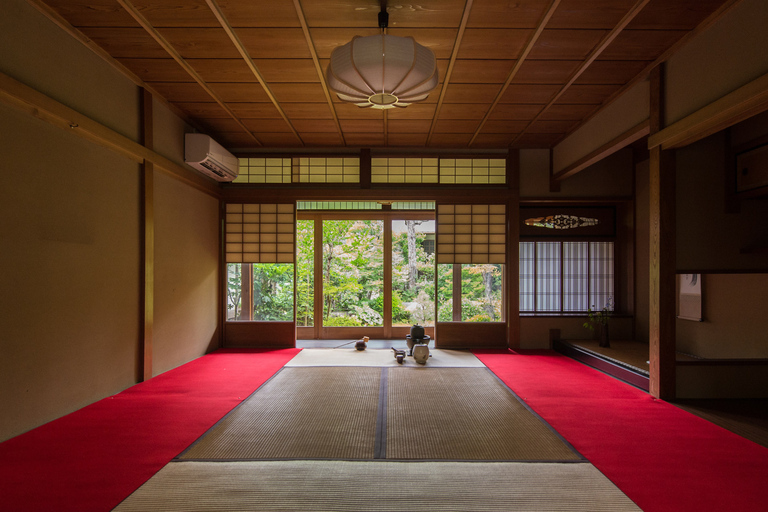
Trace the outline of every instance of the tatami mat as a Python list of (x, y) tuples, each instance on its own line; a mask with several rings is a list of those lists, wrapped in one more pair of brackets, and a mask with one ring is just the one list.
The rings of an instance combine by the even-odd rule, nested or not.
[(429, 371), (417, 369), (397, 368), (389, 370), (388, 379), (386, 450), (388, 459), (464, 460), (509, 461), (576, 460), (581, 457), (568, 445), (542, 420), (527, 409), (491, 372), (484, 368), (442, 368)]
[(371, 367), (472, 367), (485, 367), (470, 351), (437, 349), (430, 348), (431, 357), (425, 365), (421, 365), (415, 362), (413, 357), (406, 357), (402, 365), (398, 364), (391, 349), (367, 349), (360, 352), (353, 347), (331, 349), (304, 349), (285, 365), (289, 367), (304, 366), (348, 366)]
[(319, 510), (400, 512), (417, 511), (461, 512), (564, 511), (572, 512), (635, 511), (641, 510), (613, 484), (590, 464), (493, 463), (302, 461), (233, 462), (172, 462), (114, 510), (122, 512), (160, 510), (209, 511), (315, 511)]
[(182, 455), (181, 459), (224, 459), (319, 458), (373, 459), (374, 451), (381, 369), (375, 368), (342, 368), (321, 367), (317, 368), (285, 368), (219, 423)]

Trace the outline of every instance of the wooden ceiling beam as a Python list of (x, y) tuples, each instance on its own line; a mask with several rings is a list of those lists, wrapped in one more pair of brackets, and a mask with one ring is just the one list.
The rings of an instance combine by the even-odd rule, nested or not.
[(552, 0), (547, 10), (541, 19), (536, 29), (527, 42), (523, 51), (510, 72), (500, 90), (491, 104), (469, 143), (470, 147), (474, 143), (493, 111), (500, 101), (503, 95), (515, 77), (539, 38), (560, 3), (560, 0)]
[(593, 50), (556, 94), (545, 106), (533, 120), (529, 122), (526, 128), (516, 136), (511, 145), (518, 141), (537, 120), (547, 111), (586, 70), (605, 50), (618, 36), (624, 29), (642, 10), (648, 4), (650, 0), (637, 0), (633, 7), (629, 10), (619, 22), (600, 42)]
[(251, 72), (262, 87), (270, 100), (289, 127), (294, 134), (303, 145), (302, 139), (284, 111), (280, 103), (277, 99), (259, 70), (255, 65), (251, 56), (227, 19), (223, 13), (215, 0), (206, 0), (206, 3), (233, 44)]
[(434, 133), (437, 121), (445, 96), (459, 51), (461, 44), (467, 25), (473, 4), (473, 0), (466, 0), (464, 11), (456, 37), (449, 61), (449, 64), (445, 75), (435, 111), (432, 120), (431, 126), (427, 136), (426, 147), (430, 144)]
[(260, 146), (263, 145), (231, 110), (226, 104), (208, 85), (192, 67), (154, 27), (148, 21), (129, 0), (116, 0), (134, 19), (189, 75), (192, 79), (196, 81), (227, 114), (231, 116), (244, 131)]

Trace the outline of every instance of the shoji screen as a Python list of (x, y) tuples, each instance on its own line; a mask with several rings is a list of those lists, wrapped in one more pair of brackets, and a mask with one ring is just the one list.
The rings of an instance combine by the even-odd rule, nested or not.
[(226, 218), (225, 249), (227, 263), (294, 263), (294, 238), (295, 210), (294, 204), (226, 204)]
[(506, 253), (506, 206), (502, 204), (493, 205), (437, 205), (437, 263), (505, 263)]

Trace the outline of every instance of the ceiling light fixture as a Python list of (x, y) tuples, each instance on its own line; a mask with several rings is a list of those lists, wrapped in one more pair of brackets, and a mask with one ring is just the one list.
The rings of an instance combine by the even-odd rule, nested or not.
[(367, 37), (356, 36), (348, 43), (333, 50), (327, 72), (328, 85), (342, 101), (352, 102), (361, 107), (380, 109), (387, 109), (407, 106), (415, 102), (423, 101), (438, 84), (438, 75), (435, 55), (430, 49), (419, 44), (411, 37), (399, 37), (385, 34), (384, 30), (388, 25), (388, 14), (386, 10), (386, 1), (382, 1), (382, 8), (378, 18), (381, 34)]

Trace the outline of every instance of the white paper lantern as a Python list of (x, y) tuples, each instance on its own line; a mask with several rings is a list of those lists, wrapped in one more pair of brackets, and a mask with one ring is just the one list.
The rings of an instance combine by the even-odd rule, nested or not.
[(382, 34), (365, 37), (356, 36), (348, 43), (333, 50), (327, 72), (328, 85), (335, 92), (341, 100), (354, 103), (361, 107), (384, 109), (403, 107), (415, 102), (423, 101), (438, 84), (438, 75), (435, 55), (431, 50), (419, 44), (411, 37), (401, 37)]

